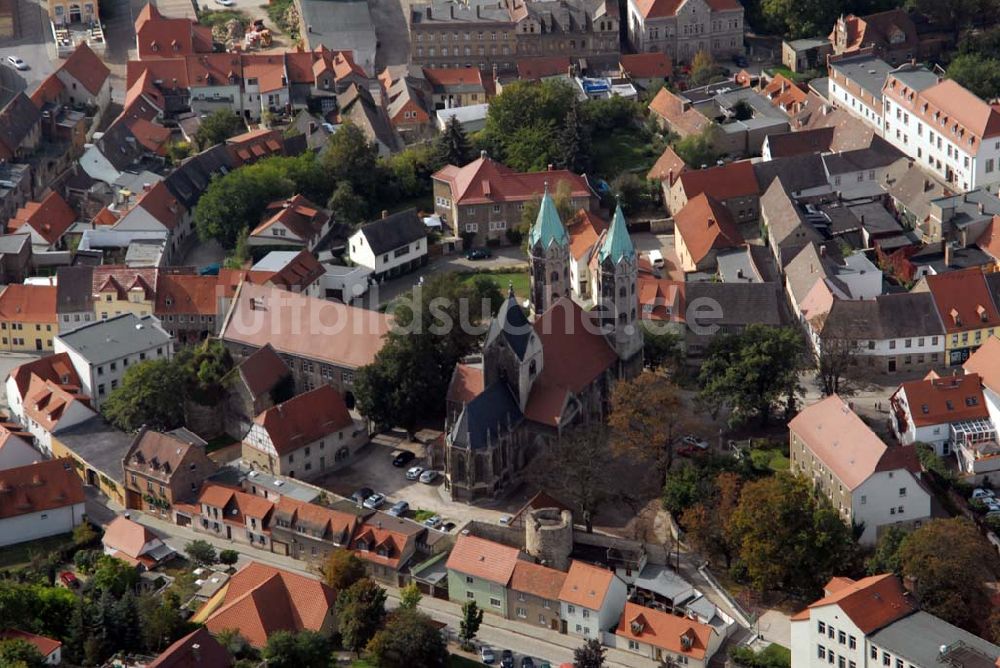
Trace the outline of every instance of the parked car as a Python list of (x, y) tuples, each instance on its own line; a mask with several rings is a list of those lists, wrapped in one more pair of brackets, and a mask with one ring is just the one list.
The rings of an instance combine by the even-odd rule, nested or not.
[(655, 249), (650, 251), (646, 254), (651, 264), (656, 268), (663, 268), (665, 265), (665, 260), (660, 250)]
[(526, 656), (521, 659), (520, 668), (535, 668), (535, 664), (531, 656)]
[(991, 490), (983, 488), (974, 489), (970, 498), (975, 500), (980, 499), (994, 498), (995, 496), (994, 492)]
[(428, 518), (423, 522), (424, 526), (434, 529), (438, 528), (442, 522), (441, 516), (435, 515)]
[(18, 70), (24, 71), (28, 69), (28, 65), (19, 57), (15, 55), (9, 55), (6, 59), (7, 63), (12, 67)]
[(708, 451), (693, 445), (683, 445), (677, 449), (677, 453), (679, 456), (690, 457), (702, 455)]
[(59, 574), (60, 580), (66, 588), (75, 589), (79, 587), (80, 585), (79, 581), (73, 572), (65, 571)]
[(371, 496), (374, 494), (374, 490), (368, 487), (363, 487), (355, 491), (351, 496), (351, 498), (355, 503), (362, 504)]
[(234, 0), (215, 0), (216, 3), (222, 6), (226, 7), (230, 7), (234, 5)]
[(512, 651), (508, 649), (502, 650), (500, 664), (501, 668), (514, 668), (514, 657)]
[(441, 530), (445, 532), (450, 532), (454, 530), (457, 526), (455, 522), (448, 521), (442, 525)]
[(487, 665), (491, 665), (495, 663), (496, 659), (495, 655), (493, 651), (490, 647), (484, 645), (480, 651), (481, 662)]
[(682, 444), (686, 446), (691, 446), (703, 450), (707, 450), (709, 447), (709, 443), (703, 439), (691, 434), (688, 434), (682, 440)]
[(739, 67), (748, 67), (748, 61), (746, 57), (742, 55), (736, 55), (733, 60), (734, 64)]
[(388, 514), (395, 517), (401, 517), (405, 515), (409, 510), (410, 507), (407, 501), (398, 501), (388, 510)]
[(992, 512), (996, 511), (1000, 511), (1000, 501), (992, 498), (982, 499), (982, 501), (984, 504), (987, 511)]
[(436, 481), (436, 480), (439, 475), (438, 471), (434, 470), (424, 470), (419, 477), (419, 482), (427, 484), (431, 484)]
[(514, 519), (512, 515), (502, 515), (498, 521), (501, 526), (510, 526), (510, 525)]
[(401, 450), (394, 453), (392, 464), (396, 467), (403, 467), (417, 457), (413, 452), (406, 450)]
[(407, 480), (416, 480), (420, 479), (425, 471), (426, 470), (419, 466), (415, 466), (408, 469), (405, 476)]
[(365, 499), (363, 506), (370, 509), (379, 509), (385, 502), (385, 495), (380, 493), (373, 493)]
[(473, 261), (490, 258), (492, 254), (490, 250), (485, 248), (474, 248), (467, 252), (466, 258)]

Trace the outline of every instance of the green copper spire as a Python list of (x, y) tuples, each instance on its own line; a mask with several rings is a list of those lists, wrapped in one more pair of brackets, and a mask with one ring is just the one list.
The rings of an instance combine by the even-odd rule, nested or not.
[(537, 218), (529, 233), (529, 246), (533, 246), (540, 241), (544, 248), (554, 243), (567, 246), (569, 242), (565, 227), (561, 221), (554, 201), (548, 191), (548, 184), (546, 183)]
[(603, 262), (610, 257), (611, 261), (616, 264), (625, 258), (634, 259), (636, 254), (635, 250), (627, 229), (620, 202), (616, 208), (610, 227), (598, 254), (598, 261)]

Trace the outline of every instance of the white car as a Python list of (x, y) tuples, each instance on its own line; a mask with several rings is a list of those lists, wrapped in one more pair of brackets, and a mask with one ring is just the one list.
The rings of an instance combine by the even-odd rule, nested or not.
[(19, 57), (15, 55), (9, 55), (6, 59), (7, 63), (12, 67), (18, 70), (24, 71), (28, 69), (28, 65)]
[(426, 484), (432, 484), (437, 478), (439, 474), (436, 470), (424, 470), (419, 476), (419, 482)]
[(976, 500), (984, 500), (994, 498), (995, 495), (993, 491), (988, 489), (982, 488), (977, 488), (972, 491), (971, 499)]
[(706, 441), (696, 436), (692, 435), (687, 435), (682, 439), (682, 443), (687, 446), (692, 446), (702, 450), (705, 450), (709, 448), (709, 443)]
[(216, 3), (222, 6), (226, 7), (230, 7), (234, 5), (234, 0), (215, 0)]
[(496, 660), (495, 655), (492, 649), (487, 646), (483, 646), (480, 652), (481, 662), (487, 665), (492, 665)]
[(426, 527), (434, 529), (442, 524), (442, 518), (438, 515), (434, 515), (434, 516), (427, 518), (423, 523)]
[(418, 466), (414, 466), (407, 470), (405, 476), (407, 480), (416, 480), (420, 479), (425, 470), (423, 467)]

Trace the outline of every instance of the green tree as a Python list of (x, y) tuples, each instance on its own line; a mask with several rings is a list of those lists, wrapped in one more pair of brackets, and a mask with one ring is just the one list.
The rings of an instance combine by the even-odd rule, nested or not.
[(758, 592), (777, 590), (803, 596), (815, 596), (825, 582), (839, 570), (849, 568), (856, 558), (856, 548), (849, 528), (825, 499), (814, 496), (806, 478), (780, 473), (774, 476), (746, 483), (742, 489), (738, 503), (726, 522), (726, 540), (735, 547), (738, 569)]
[(304, 630), (297, 633), (293, 633), (286, 631), (278, 631), (270, 635), (262, 654), (269, 668), (326, 668), (331, 665), (331, 655), (332, 647), (328, 638), (320, 633), (309, 630)]
[(472, 147), (465, 130), (455, 116), (452, 116), (446, 124), (442, 133), (435, 142), (436, 161), (441, 165), (449, 165), (464, 166), (473, 159)]
[(422, 597), (419, 587), (416, 582), (411, 582), (400, 590), (400, 599), (399, 608), (410, 610), (416, 609)]
[(11, 668), (44, 668), (46, 664), (45, 659), (34, 645), (26, 640), (19, 638), (14, 638), (0, 641), (0, 666)]
[(897, 526), (889, 526), (879, 537), (874, 552), (865, 562), (867, 572), (871, 575), (876, 575), (886, 573), (900, 574), (902, 570), (901, 557), (901, 547), (907, 536), (907, 532)]
[(561, 168), (579, 173), (583, 173), (589, 170), (591, 154), (591, 129), (585, 119), (582, 104), (575, 98), (571, 104), (556, 138), (556, 164)]
[(691, 62), (690, 73), (690, 80), (693, 85), (698, 86), (710, 83), (716, 72), (716, 64), (710, 52), (703, 50), (699, 50), (694, 56)]
[(391, 195), (388, 191), (389, 175), (384, 165), (379, 159), (378, 150), (374, 144), (370, 142), (361, 130), (351, 122), (346, 122), (329, 139), (321, 160), (322, 167), (328, 178), (338, 185), (345, 182), (350, 183), (353, 190), (367, 205), (367, 212), (369, 216), (377, 214), (381, 210), (384, 199), (391, 199)]
[(183, 403), (177, 399), (184, 396), (185, 379), (181, 370), (171, 359), (155, 359), (128, 366), (119, 387), (112, 391), (102, 407), (102, 412), (108, 421), (123, 431), (133, 432), (144, 426), (164, 431), (182, 426), (184, 420)]
[(235, 565), (239, 558), (239, 554), (236, 550), (227, 549), (220, 551), (218, 558), (220, 563), (229, 566)]
[(217, 175), (213, 177), (194, 209), (194, 224), (201, 240), (216, 239), (224, 248), (232, 248), (243, 229), (256, 225), (267, 205), (273, 201), (286, 198), (295, 192), (296, 186), (279, 163), (266, 160), (261, 162), (234, 170), (224, 175)]
[(995, 16), (999, 8), (996, 0), (907, 0), (906, 7), (929, 18), (938, 25), (952, 28), (957, 42), (961, 31), (974, 25), (980, 17)]
[(206, 406), (216, 406), (225, 394), (223, 379), (235, 365), (228, 350), (219, 339), (209, 338), (195, 346), (184, 347), (176, 354), (174, 361), (180, 368), (185, 378), (184, 397)]
[(996, 58), (986, 57), (980, 54), (962, 54), (955, 57), (948, 66), (947, 73), (948, 77), (954, 80), (981, 98), (988, 100), (996, 98), (1000, 93), (1000, 59)]
[(215, 548), (209, 543), (202, 539), (197, 539), (188, 543), (185, 547), (185, 552), (192, 562), (201, 566), (206, 566), (214, 564), (218, 560)]
[(672, 147), (677, 155), (688, 165), (694, 168), (713, 166), (722, 154), (716, 149), (715, 144), (718, 128), (713, 124), (709, 124), (699, 133), (689, 135), (674, 142)]
[(492, 157), (517, 170), (545, 169), (548, 163), (554, 163), (557, 155), (556, 138), (576, 97), (573, 87), (567, 82), (556, 78), (540, 82), (515, 82), (504, 87), (502, 93), (491, 100), (485, 127), (481, 134), (481, 141), (489, 150)]
[(349, 181), (341, 181), (337, 185), (332, 194), (327, 205), (331, 211), (334, 219), (337, 223), (345, 225), (348, 229), (352, 229), (364, 221), (367, 215), (369, 207), (363, 197), (359, 195)]
[(995, 550), (970, 521), (964, 518), (932, 520), (913, 532), (903, 540), (899, 555), (902, 576), (914, 583), (914, 592), (922, 609), (955, 625), (975, 633), (983, 633), (991, 608), (989, 583), (995, 580), (1000, 571), (1000, 561)]
[(411, 146), (404, 150), (389, 157), (387, 161), (388, 168), (391, 173), (395, 187), (399, 192), (396, 200), (426, 196), (431, 193), (432, 181), (432, 176), (443, 164), (438, 156), (436, 144), (426, 143)]
[(788, 416), (795, 413), (795, 396), (801, 392), (797, 375), (804, 365), (804, 344), (799, 332), (791, 328), (776, 328), (753, 323), (741, 334), (717, 334), (710, 343), (706, 358), (701, 367), (699, 376), (701, 387), (700, 397), (715, 413), (724, 408), (729, 409), (731, 424), (740, 424), (756, 417), (763, 426), (767, 424), (777, 402), (784, 401)]
[(250, 249), (248, 240), (250, 228), (245, 226), (237, 235), (233, 251), (224, 261), (224, 267), (228, 269), (244, 269), (252, 259), (252, 255)]
[(246, 127), (240, 117), (228, 110), (220, 109), (202, 120), (195, 134), (195, 140), (202, 151), (246, 131)]
[(650, 201), (650, 191), (647, 183), (634, 173), (626, 172), (616, 177), (611, 183), (611, 187), (623, 209), (623, 213), (632, 214), (644, 207)]
[[(576, 213), (572, 201), (572, 189), (568, 181), (560, 180), (555, 185), (549, 184), (553, 200), (560, 218), (565, 225), (571, 221)], [(536, 221), (541, 204), (542, 195), (540, 193), (523, 205), (521, 212), (520, 226), (524, 235)]]
[(643, 356), (645, 366), (649, 369), (673, 372), (677, 370), (683, 362), (683, 338), (675, 331), (670, 331), (659, 325), (651, 325), (643, 320), (643, 337), (644, 341)]
[(138, 601), (138, 606), (142, 639), (146, 649), (154, 653), (158, 653), (185, 634), (190, 632), (190, 626), (181, 615), (178, 601), (175, 596), (166, 595), (161, 598), (153, 594), (143, 594)]
[(366, 577), (366, 570), (364, 562), (351, 551), (346, 549), (334, 549), (320, 567), (320, 573), (325, 584), (338, 592), (346, 590), (352, 585)]
[(80, 547), (84, 547), (92, 545), (98, 540), (99, 535), (92, 524), (88, 521), (84, 521), (73, 529), (73, 541), (75, 546)]
[(193, 148), (190, 143), (182, 141), (171, 141), (166, 144), (166, 152), (168, 161), (172, 165), (177, 165), (193, 153)]
[(444, 668), (448, 663), (448, 654), (446, 645), (441, 633), (430, 617), (411, 609), (401, 609), (390, 615), (384, 627), (376, 633), (367, 647), (372, 663), (380, 668), (407, 668), (411, 666), (418, 666), (428, 668)]
[(462, 646), (467, 648), (472, 646), (472, 641), (476, 636), (483, 620), (484, 611), (479, 608), (475, 600), (466, 600), (462, 606), (462, 615), (460, 619), (460, 629), (459, 636)]
[(114, 621), (112, 634), (115, 644), (115, 649), (130, 653), (139, 651), (143, 649), (137, 600), (133, 592), (129, 589), (115, 604), (112, 611), (112, 617)]
[(338, 594), (337, 605), (338, 627), (344, 646), (354, 651), (359, 655), (378, 630), (382, 627), (386, 617), (385, 602), (387, 593), (370, 578), (360, 580)]
[(585, 644), (579, 647), (574, 650), (574, 659), (573, 664), (574, 668), (600, 668), (604, 667), (606, 650), (597, 638), (588, 639)]
[(116, 598), (123, 596), (128, 591), (133, 591), (138, 582), (138, 573), (133, 566), (119, 559), (109, 555), (101, 555), (96, 562), (93, 572), (88, 581), (89, 585), (99, 592), (109, 593)]

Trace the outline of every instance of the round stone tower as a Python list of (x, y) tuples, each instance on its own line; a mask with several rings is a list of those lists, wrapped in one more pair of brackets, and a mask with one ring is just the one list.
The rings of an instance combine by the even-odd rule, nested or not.
[(573, 543), (573, 534), (572, 513), (568, 510), (560, 510), (556, 508), (542, 508), (529, 511), (525, 526), (525, 551), (545, 565), (558, 570), (565, 571), (569, 569), (569, 559)]

